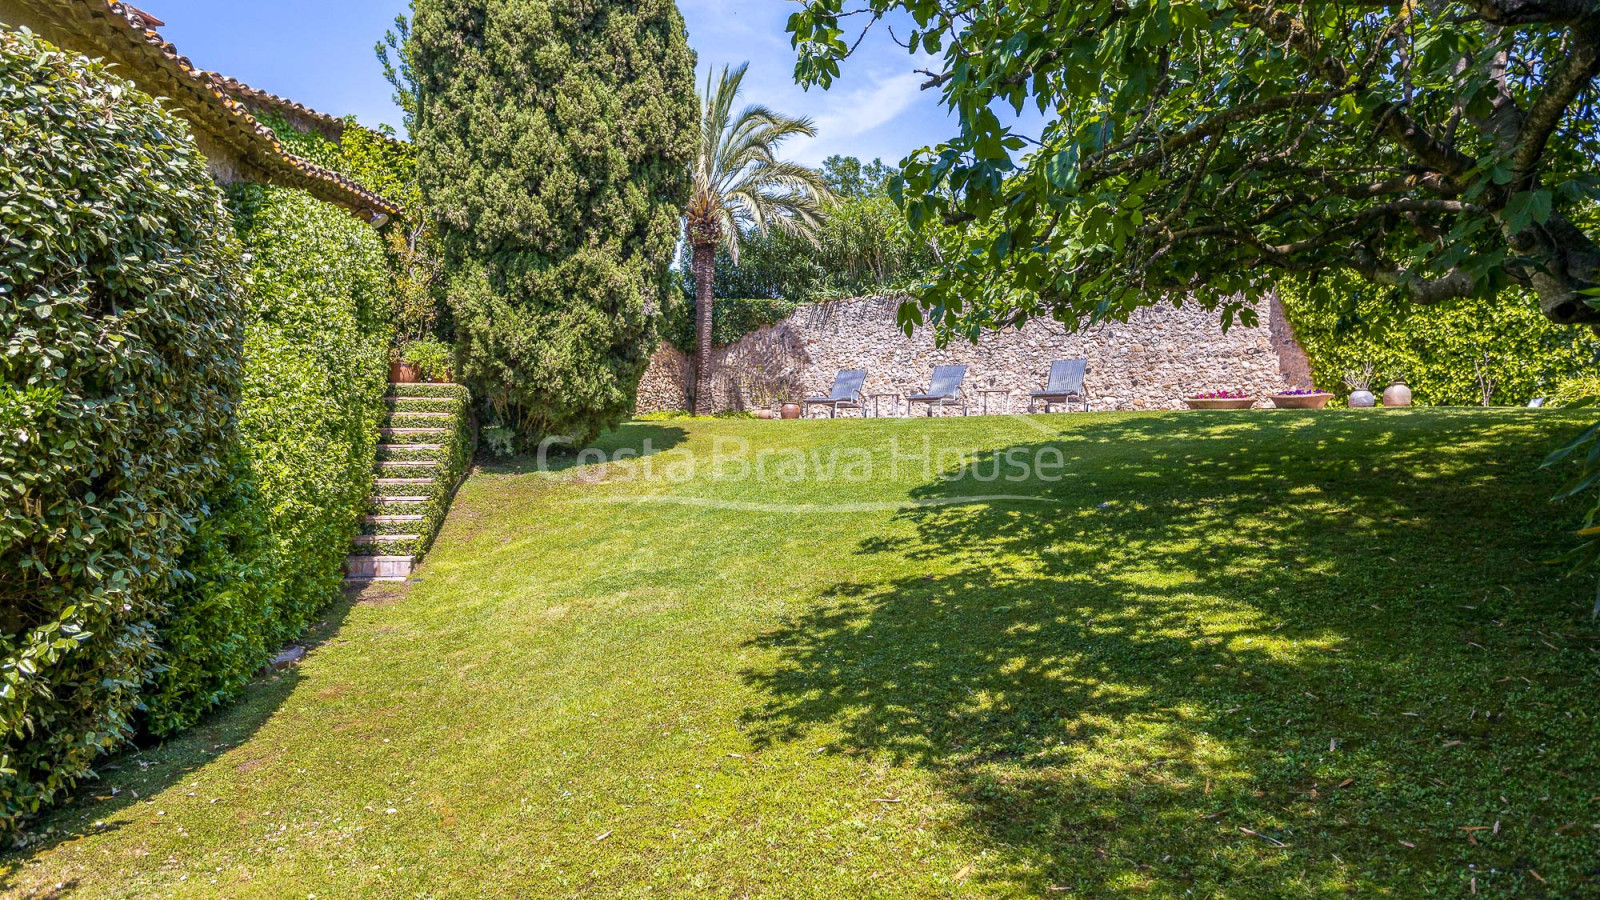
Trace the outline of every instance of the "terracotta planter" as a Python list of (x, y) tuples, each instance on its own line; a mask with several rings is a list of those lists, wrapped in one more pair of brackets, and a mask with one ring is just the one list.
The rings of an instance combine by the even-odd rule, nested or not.
[(795, 403), (784, 403), (781, 408), (781, 418), (787, 420), (800, 418), (802, 410), (800, 405)]
[(1182, 401), (1191, 409), (1200, 410), (1240, 410), (1249, 409), (1254, 406), (1255, 398), (1186, 398)]
[(411, 384), (421, 382), (420, 374), (417, 368), (401, 360), (392, 360), (390, 366), (389, 380), (393, 383)]
[(1408, 385), (1401, 381), (1396, 381), (1383, 391), (1383, 406), (1388, 407), (1407, 407), (1412, 405), (1412, 393)]
[(1334, 396), (1330, 393), (1320, 392), (1313, 394), (1289, 395), (1290, 394), (1274, 395), (1269, 398), (1277, 409), (1323, 409)]
[(755, 409), (754, 414), (755, 418), (762, 420), (771, 420), (776, 418), (776, 414), (770, 409)]

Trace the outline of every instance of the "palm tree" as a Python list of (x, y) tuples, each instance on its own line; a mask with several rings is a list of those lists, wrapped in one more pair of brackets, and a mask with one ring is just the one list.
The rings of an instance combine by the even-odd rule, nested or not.
[(750, 105), (735, 113), (733, 107), (748, 65), (731, 69), (726, 66), (715, 84), (709, 71), (702, 97), (701, 133), (692, 175), (693, 189), (687, 216), (687, 240), (691, 248), (696, 294), (696, 387), (693, 406), (697, 415), (710, 410), (713, 285), (717, 248), (724, 247), (737, 265), (740, 237), (752, 230), (765, 234), (771, 227), (810, 238), (831, 195), (820, 172), (776, 158), (779, 146), (791, 136), (815, 136), (811, 119), (787, 117), (760, 105)]

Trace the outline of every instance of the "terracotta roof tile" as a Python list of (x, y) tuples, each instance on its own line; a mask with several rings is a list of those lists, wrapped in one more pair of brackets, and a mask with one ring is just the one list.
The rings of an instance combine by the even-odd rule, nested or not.
[[(321, 112), (294, 101), (251, 86), (231, 77), (210, 71), (209, 76), (232, 96), (252, 108), (273, 110), (284, 114), (286, 118), (306, 120), (315, 123), (335, 140), (349, 125), (346, 119)], [(388, 142), (399, 144), (404, 142), (383, 133), (367, 129), (371, 133)]]
[(199, 69), (154, 30), (161, 21), (131, 6), (110, 0), (22, 0), (42, 14), (81, 29), (93, 39), (116, 44), (131, 57), (160, 71), (168, 97), (215, 135), (225, 141), (251, 165), (261, 170), (272, 183), (303, 189), (322, 200), (342, 206), (368, 218), (378, 215), (395, 216), (404, 212), (400, 206), (347, 177), (288, 152), (272, 130), (257, 120), (235, 92), (268, 98), (305, 116), (328, 118), (309, 109)]

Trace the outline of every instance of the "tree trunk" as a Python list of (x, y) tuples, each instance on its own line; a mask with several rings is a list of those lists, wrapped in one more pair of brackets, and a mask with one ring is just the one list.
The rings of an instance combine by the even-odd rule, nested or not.
[(713, 411), (713, 381), (711, 368), (713, 291), (715, 244), (694, 244), (691, 264), (696, 288), (696, 322), (695, 387), (692, 412), (697, 415), (710, 415)]
[(1600, 247), (1581, 230), (1562, 215), (1555, 213), (1541, 226), (1528, 227), (1520, 233), (1508, 235), (1508, 245), (1514, 253), (1532, 258), (1537, 263), (1529, 268), (1529, 280), (1547, 318), (1559, 324), (1580, 324), (1595, 325), (1600, 322), (1600, 311), (1589, 305), (1590, 297), (1584, 293), (1600, 283)]

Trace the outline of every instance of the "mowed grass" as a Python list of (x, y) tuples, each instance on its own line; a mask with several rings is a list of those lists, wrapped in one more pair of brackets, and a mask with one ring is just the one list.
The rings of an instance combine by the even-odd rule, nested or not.
[(4, 890), (18, 896), (504, 897), (1373, 896), (1600, 896), (1600, 633), (1589, 618), (1595, 582), (1542, 563), (1567, 547), (1578, 510), (1548, 503), (1563, 476), (1536, 468), (1544, 453), (1583, 424), (1581, 416), (1523, 411), (1364, 411), (1077, 415), (972, 419), (630, 424), (599, 446), (655, 452), (642, 460), (572, 462), (542, 474), (530, 459), (484, 469), (465, 485), (417, 584), (335, 609), (308, 659), (177, 741), (115, 759), (81, 801), (44, 820), (31, 848), (5, 859)]

